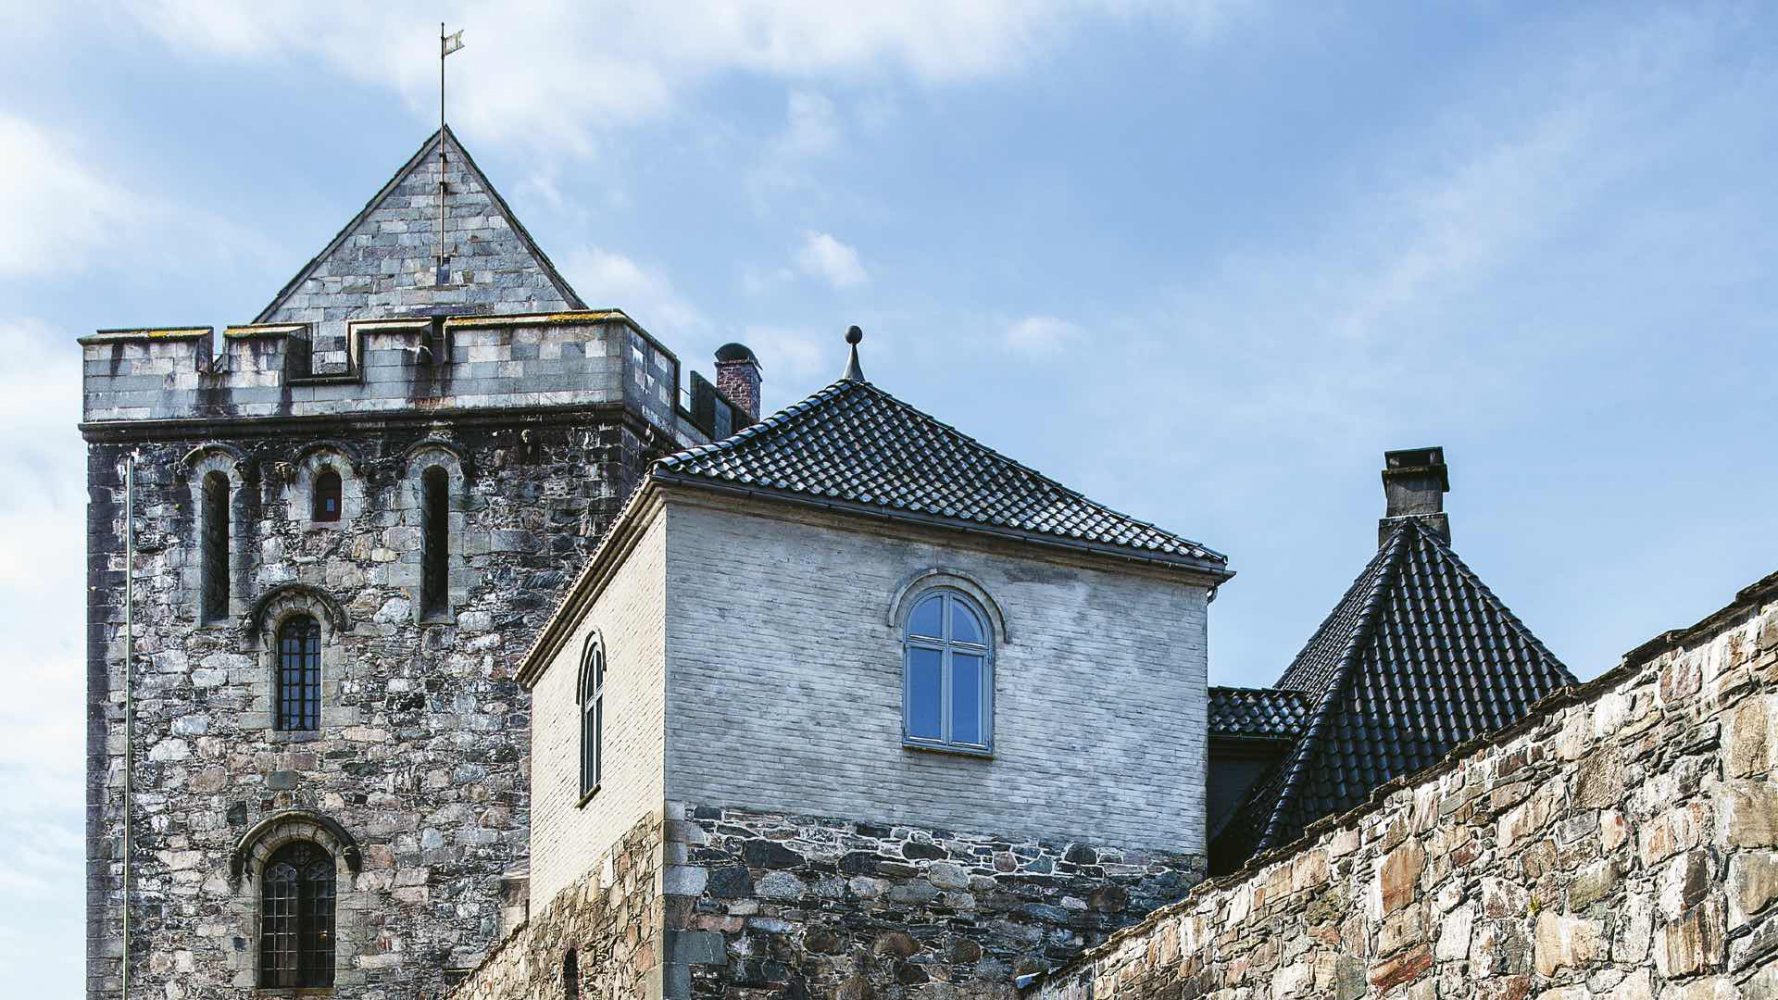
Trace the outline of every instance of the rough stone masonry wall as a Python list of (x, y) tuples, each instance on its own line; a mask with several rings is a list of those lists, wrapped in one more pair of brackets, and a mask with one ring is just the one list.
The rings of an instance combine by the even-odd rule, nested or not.
[(959, 831), (913, 828), (668, 803), (666, 890), (667, 951), (664, 996), (709, 998), (826, 997), (855, 998), (1011, 998), (1014, 978), (1065, 962), (1116, 929), (1179, 897), (1203, 875), (1201, 857), (996, 837)]
[(1720, 1000), (1778, 997), (1778, 791), (1770, 781), (1778, 754), (1778, 575), (1744, 591), (1733, 605), (1690, 631), (1670, 634), (1632, 653), (1622, 666), (1483, 745), (1467, 747), (1442, 766), (1387, 787), (1368, 807), (1312, 827), (1306, 839), (1194, 894), (1121, 935), (1042, 986), (1040, 996), (1057, 1000), (1217, 997), (1369, 997), (1582, 1000), (1586, 998)]
[[(116, 995), (120, 970), (123, 547), (122, 458), (138, 441), (136, 600), (133, 996), (234, 998), (256, 981), (258, 882), (253, 864), (237, 878), (230, 857), (245, 833), (282, 811), (303, 810), (334, 822), (361, 847), (361, 871), (340, 863), (337, 997), (437, 996), (450, 970), (472, 967), (500, 931), (503, 877), (526, 859), (528, 703), (510, 670), (636, 479), (650, 446), (628, 425), (595, 411), (565, 417), (507, 412), (487, 420), (312, 423), (301, 428), (232, 425), (223, 439), (193, 436), (131, 439), (127, 428), (91, 430), (89, 627), (88, 828), (89, 995)], [(424, 440), (448, 441), (460, 457), (451, 514), (453, 618), (422, 624), (413, 609), (419, 543), (411, 447)], [(267, 624), (283, 611), (313, 612), (324, 626), (322, 727), (316, 732), (271, 731), (272, 651), (253, 614), (274, 593)], [(201, 445), (216, 446), (196, 461), (235, 476), (231, 614), (215, 626), (196, 622), (193, 473), (180, 474), (181, 457)], [(345, 518), (336, 524), (310, 523), (306, 476), (321, 455), (345, 474)], [(329, 439), (334, 452), (308, 450)]]
[(617, 999), (661, 997), (662, 922), (661, 895), (663, 845), (661, 816), (657, 811), (637, 823), (585, 876), (562, 891), (503, 942), (486, 961), (449, 994), (449, 1000), (531, 1000), (556, 997)]

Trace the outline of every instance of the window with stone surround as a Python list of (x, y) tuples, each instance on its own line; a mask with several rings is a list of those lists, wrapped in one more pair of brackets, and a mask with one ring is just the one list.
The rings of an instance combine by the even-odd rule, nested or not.
[(227, 475), (219, 471), (205, 473), (202, 482), (199, 527), (200, 586), (200, 620), (206, 624), (227, 619), (229, 611), (230, 586), (229, 571), (231, 485)]
[(904, 626), (904, 743), (911, 747), (987, 755), (992, 749), (993, 683), (992, 671), (993, 636), (985, 610), (971, 596), (951, 587), (936, 587), (921, 593), (911, 602)]
[(261, 880), (260, 967), (258, 981), (261, 988), (326, 988), (334, 985), (334, 923), (336, 867), (333, 857), (313, 842), (300, 840), (281, 846), (265, 863)]
[(580, 733), (580, 790), (583, 801), (598, 789), (601, 780), (603, 723), (603, 703), (605, 672), (605, 656), (601, 637), (596, 634), (589, 638), (583, 656), (578, 687), (578, 698), (581, 722)]
[(575, 949), (569, 949), (565, 954), (562, 970), (563, 993), (566, 1000), (580, 1000), (580, 980), (577, 953)]
[(433, 464), (425, 469), (421, 477), (421, 524), (422, 546), (421, 573), (421, 612), (423, 619), (443, 618), (449, 614), (449, 502), (450, 482), (449, 475), (443, 467)]
[(319, 729), (321, 694), (321, 628), (315, 618), (300, 614), (285, 621), (280, 628), (277, 640), (278, 660), (275, 728), (284, 731), (305, 731)]
[(339, 472), (331, 468), (325, 468), (315, 478), (312, 489), (311, 520), (318, 522), (335, 522), (341, 520), (343, 492), (342, 479)]

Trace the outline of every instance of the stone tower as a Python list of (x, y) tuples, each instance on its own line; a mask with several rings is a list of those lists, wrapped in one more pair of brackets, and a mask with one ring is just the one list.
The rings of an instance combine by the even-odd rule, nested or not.
[[(226, 328), (218, 350), (211, 328), (112, 329), (84, 338), (84, 435), (88, 444), (88, 997), (119, 996), (127, 970), (130, 997), (236, 997), (244, 988), (331, 985), (338, 997), (432, 997), (495, 942), (526, 871), (528, 703), (512, 669), (650, 460), (749, 419), (720, 393), (693, 375), (695, 414), (679, 405), (679, 360), (620, 311), (588, 311), (447, 129), (431, 139), (249, 325)], [(126, 524), (125, 470), (134, 455), (133, 523)], [(441, 196), (447, 212), (442, 256), (436, 224)]]

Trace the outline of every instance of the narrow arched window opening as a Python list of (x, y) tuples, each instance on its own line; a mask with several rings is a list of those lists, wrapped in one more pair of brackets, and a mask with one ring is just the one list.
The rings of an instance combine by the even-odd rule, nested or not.
[(342, 499), (342, 480), (340, 474), (331, 468), (324, 469), (315, 477), (312, 494), (312, 520), (316, 522), (336, 522), (341, 519)]
[(318, 846), (304, 840), (282, 846), (267, 860), (262, 877), (259, 985), (263, 988), (331, 988), (334, 976), (334, 922), (336, 867), (332, 856)]
[(581, 720), (580, 737), (580, 790), (583, 797), (590, 795), (599, 787), (602, 776), (603, 701), (605, 676), (605, 655), (600, 639), (595, 637), (589, 641), (583, 659), (578, 688), (578, 700)]
[(580, 979), (578, 965), (577, 952), (570, 948), (564, 957), (562, 971), (563, 992), (566, 1000), (579, 1000), (580, 994)]
[(986, 754), (992, 747), (992, 634), (980, 605), (960, 591), (940, 587), (919, 598), (913, 605), (904, 627), (904, 741), (912, 746)]
[(276, 726), (277, 730), (298, 731), (319, 729), (321, 679), (320, 626), (314, 618), (305, 615), (292, 618), (281, 626), (278, 636), (278, 662)]
[(421, 605), (422, 616), (430, 618), (448, 615), (449, 541), (449, 477), (441, 466), (429, 466), (421, 475), (421, 526), (422, 530)]
[(227, 476), (223, 472), (212, 471), (204, 476), (201, 489), (199, 554), (200, 560), (200, 620), (207, 623), (223, 620), (228, 616), (230, 591), (229, 568), (231, 487)]

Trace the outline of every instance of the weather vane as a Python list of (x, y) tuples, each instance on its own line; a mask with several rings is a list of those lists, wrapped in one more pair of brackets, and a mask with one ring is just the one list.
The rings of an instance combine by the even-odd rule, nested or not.
[(438, 219), (436, 285), (446, 285), (450, 279), (450, 254), (445, 241), (447, 186), (447, 157), (445, 137), (445, 59), (464, 46), (462, 29), (447, 35), (445, 31), (445, 23), (440, 24), (440, 122), (438, 151), (439, 161), (438, 192)]

